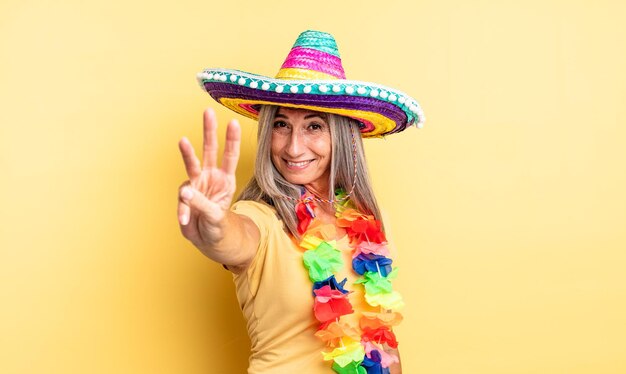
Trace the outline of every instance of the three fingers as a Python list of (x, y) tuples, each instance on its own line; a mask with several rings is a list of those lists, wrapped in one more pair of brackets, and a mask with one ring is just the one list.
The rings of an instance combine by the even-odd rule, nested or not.
[[(195, 194), (200, 193), (194, 187), (201, 176), (203, 170), (209, 170), (216, 167), (218, 146), (217, 139), (217, 122), (215, 113), (213, 109), (209, 108), (203, 113), (203, 155), (202, 164), (197, 158), (193, 147), (187, 138), (183, 137), (179, 143), (179, 149), (181, 153), (189, 181), (184, 183), (179, 189), (178, 219), (180, 224), (184, 226), (188, 224), (191, 217), (190, 201), (192, 200)], [(222, 163), (222, 171), (227, 174), (234, 175), (236, 170), (240, 152), (241, 134), (241, 130), (238, 121), (233, 118), (228, 125), (226, 135), (226, 141)]]

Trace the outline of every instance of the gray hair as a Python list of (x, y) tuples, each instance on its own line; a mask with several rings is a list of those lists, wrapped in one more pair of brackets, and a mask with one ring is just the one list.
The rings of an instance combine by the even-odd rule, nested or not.
[[(358, 130), (358, 122), (350, 118), (334, 114), (323, 114), (329, 123), (332, 145), (332, 157), (330, 166), (329, 195), (326, 199), (334, 201), (334, 191), (340, 188), (349, 193), (354, 182), (354, 189), (350, 198), (360, 212), (374, 216), (377, 220), (381, 220), (379, 208), (372, 189), (366, 162), (362, 139)], [(262, 201), (274, 207), (289, 232), (296, 238), (300, 238), (297, 228), (298, 222), (295, 210), (296, 201), (283, 197), (288, 196), (296, 200), (300, 198), (302, 186), (289, 183), (278, 171), (271, 160), (271, 143), (274, 119), (279, 107), (263, 105), (260, 109), (257, 134), (258, 144), (255, 166), (254, 175), (236, 200), (243, 200)], [(356, 180), (355, 182), (352, 141), (353, 136), (356, 144)]]

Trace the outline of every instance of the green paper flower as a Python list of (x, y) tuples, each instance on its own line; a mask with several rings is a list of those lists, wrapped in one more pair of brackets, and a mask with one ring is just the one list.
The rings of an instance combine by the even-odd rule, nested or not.
[(390, 272), (386, 278), (377, 272), (364, 272), (365, 277), (354, 282), (364, 284), (366, 294), (374, 295), (382, 293), (390, 293), (393, 291), (392, 288), (391, 279), (393, 279), (397, 276), (398, 268), (394, 268), (392, 272)]
[(335, 189), (335, 198), (337, 201), (336, 200), (334, 204), (335, 204), (336, 214), (340, 215), (341, 213), (347, 209), (351, 208), (352, 209), (356, 209), (356, 206), (352, 203), (351, 199), (346, 199), (344, 198), (348, 195), (345, 191), (341, 189), (337, 189), (336, 191)]
[(335, 362), (332, 367), (332, 368), (336, 373), (343, 374), (367, 374), (367, 373), (366, 369), (362, 366), (360, 366), (361, 362), (362, 361), (357, 362), (353, 361), (349, 363), (346, 366), (342, 367), (337, 363)]
[(341, 252), (334, 246), (327, 242), (323, 242), (314, 249), (306, 251), (303, 256), (303, 261), (305, 266), (309, 272), (309, 277), (312, 282), (318, 282), (326, 279), (342, 268), (343, 264)]

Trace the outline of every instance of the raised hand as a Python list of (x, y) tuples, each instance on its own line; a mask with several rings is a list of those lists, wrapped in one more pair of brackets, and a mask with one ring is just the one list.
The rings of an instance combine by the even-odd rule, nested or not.
[(198, 159), (189, 140), (183, 137), (179, 143), (179, 147), (189, 179), (182, 184), (179, 189), (178, 216), (181, 231), (185, 237), (202, 250), (210, 247), (221, 240), (224, 236), (223, 223), (232, 201), (236, 186), (236, 180), (235, 173), (238, 162), (240, 150), (241, 130), (238, 122), (234, 119), (229, 122), (226, 134), (226, 142), (221, 167), (217, 167), (217, 153), (218, 149), (217, 134), (217, 123), (215, 112), (209, 108), (204, 112), (203, 121), (203, 149), (202, 164)]

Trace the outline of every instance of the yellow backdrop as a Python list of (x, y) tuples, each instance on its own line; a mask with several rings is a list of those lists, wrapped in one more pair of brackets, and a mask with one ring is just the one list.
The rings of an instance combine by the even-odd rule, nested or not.
[[(425, 127), (380, 140), (367, 141), (367, 154), (375, 185), (397, 251), (400, 276), (396, 284), (406, 299), (405, 322), (397, 329), (405, 372), (430, 374), (553, 373), (626, 373), (626, 68), (625, 4), (619, 1), (321, 1), (302, 4), (295, 1), (59, 1), (3, 0), (0, 4), (0, 220), (0, 373), (243, 373), (246, 367), (249, 344), (229, 273), (200, 254), (179, 233), (176, 216), (177, 188), (186, 179), (176, 143), (185, 135), (200, 149), (202, 110), (216, 104), (196, 85), (195, 74), (206, 67), (224, 67), (274, 75), (299, 32), (311, 28), (331, 32), (337, 38), (349, 78), (384, 83), (409, 93), (419, 100), (428, 116)], [(238, 177), (241, 184), (251, 176), (256, 124), (242, 119), (244, 143)], [(221, 124), (236, 115), (217, 107)]]

